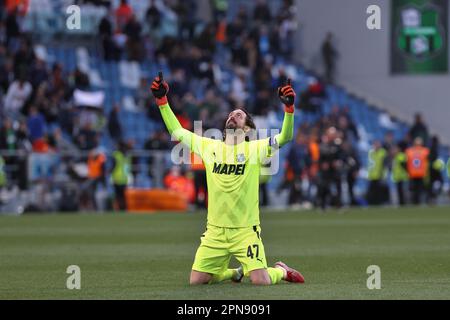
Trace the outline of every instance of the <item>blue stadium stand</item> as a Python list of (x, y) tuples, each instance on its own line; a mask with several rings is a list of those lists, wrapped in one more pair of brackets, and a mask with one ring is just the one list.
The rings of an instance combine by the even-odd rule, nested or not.
[[(322, 106), (325, 113), (329, 113), (333, 105), (348, 106), (352, 117), (359, 129), (365, 133), (366, 146), (370, 146), (371, 142), (376, 139), (382, 140), (386, 132), (392, 131), (396, 140), (404, 137), (408, 130), (408, 125), (389, 116), (396, 129), (391, 130), (384, 127), (379, 123), (380, 116), (386, 113), (368, 104), (363, 99), (353, 96), (340, 87), (330, 85), (326, 87), (327, 97)], [(125, 96), (133, 96), (135, 90), (123, 86), (120, 81), (120, 70), (117, 62), (105, 62), (101, 58), (90, 52), (90, 66), (98, 71), (101, 78), (107, 85), (103, 88), (96, 88), (105, 90), (105, 98), (104, 115), (108, 115), (115, 102), (121, 104)], [(120, 120), (124, 130), (126, 139), (132, 139), (135, 143), (135, 149), (143, 148), (144, 143), (151, 133), (160, 125), (155, 123), (141, 112), (128, 111), (122, 108), (120, 115)], [(74, 70), (77, 64), (77, 58), (74, 50), (61, 47), (52, 47), (47, 50), (50, 57), (63, 64), (65, 72), (70, 72)], [(307, 86), (307, 79), (314, 75), (305, 70), (302, 66), (296, 66), (297, 77), (293, 84), (298, 92)], [(158, 66), (147, 61), (140, 65), (141, 75), (149, 78), (162, 68), (166, 74), (171, 73), (167, 66)], [(269, 184), (271, 188), (276, 188), (280, 183), (284, 175), (283, 162), (290, 148), (283, 148), (280, 154), (280, 172), (272, 178)], [(224, 76), (225, 86), (224, 94), (230, 86), (234, 75), (232, 70), (224, 66), (222, 71)], [(305, 121), (311, 122), (315, 120), (314, 116), (305, 114), (297, 111), (296, 118), (297, 127)], [(111, 151), (114, 145), (106, 132), (101, 139), (102, 146)], [(359, 149), (359, 154), (363, 167), (367, 167), (367, 149)], [(148, 186), (152, 184), (144, 177), (140, 177), (137, 182), (141, 186)], [(359, 179), (357, 187), (364, 191), (366, 183), (365, 179)], [(443, 147), (441, 153), (446, 160), (448, 153), (448, 148)], [(277, 117), (281, 123), (283, 115), (281, 110)], [(146, 164), (142, 162), (143, 172), (147, 172)], [(197, 97), (201, 96), (202, 92), (196, 92)]]

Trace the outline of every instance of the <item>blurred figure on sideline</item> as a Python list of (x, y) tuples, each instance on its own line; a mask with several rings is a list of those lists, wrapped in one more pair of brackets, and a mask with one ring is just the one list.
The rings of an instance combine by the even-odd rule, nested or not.
[(116, 204), (116, 208), (124, 212), (127, 208), (125, 195), (127, 186), (129, 180), (131, 163), (131, 159), (129, 155), (127, 155), (128, 151), (127, 143), (121, 141), (117, 150), (113, 152), (113, 167), (111, 175), (114, 188), (115, 198)]
[(429, 149), (423, 146), (424, 143), (422, 137), (416, 137), (414, 141), (414, 145), (410, 147), (406, 150), (407, 162), (407, 169), (410, 180), (410, 187), (412, 199), (413, 204), (420, 204), (422, 196), (425, 192), (425, 187), (424, 180), (427, 175), (428, 171), (428, 158), (430, 153)]
[(407, 158), (405, 153), (406, 147), (406, 143), (400, 142), (392, 147), (392, 165), (391, 169), (392, 173), (392, 180), (395, 184), (398, 202), (399, 205), (402, 206), (406, 204), (405, 193), (405, 188), (409, 178), (407, 168)]
[(366, 196), (366, 199), (369, 205), (380, 205), (385, 203), (389, 201), (389, 194), (387, 186), (385, 182), (387, 153), (383, 147), (380, 141), (377, 140), (373, 142), (372, 148), (369, 152), (368, 158), (369, 158), (368, 176), (369, 184)]

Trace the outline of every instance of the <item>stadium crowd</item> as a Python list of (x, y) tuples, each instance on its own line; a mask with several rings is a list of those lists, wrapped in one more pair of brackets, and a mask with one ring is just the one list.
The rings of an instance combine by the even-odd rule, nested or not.
[[(287, 78), (286, 70), (274, 66), (292, 60), (294, 42), (290, 41), (297, 28), (295, 17), (296, 8), (293, 0), (283, 0), (275, 13), (266, 0), (258, 0), (251, 12), (243, 4), (231, 20), (227, 14), (228, 0), (211, 0), (212, 21), (207, 23), (196, 18), (197, 4), (195, 0), (151, 1), (142, 21), (127, 2), (122, 0), (117, 8), (106, 1), (84, 1), (106, 6), (107, 12), (98, 25), (98, 36), (101, 42), (103, 60), (116, 61), (125, 59), (139, 62), (149, 60), (170, 69), (170, 105), (185, 128), (192, 129), (194, 120), (202, 122), (203, 129), (222, 127), (224, 116), (236, 106), (244, 106), (253, 114), (263, 118), (280, 109), (275, 89)], [(113, 185), (117, 209), (126, 210), (125, 190), (128, 183), (128, 175), (136, 176), (139, 157), (129, 152), (134, 150), (133, 141), (126, 141), (119, 115), (120, 105), (116, 104), (108, 114), (78, 110), (73, 103), (73, 90), (90, 88), (89, 77), (79, 69), (65, 70), (61, 63), (48, 64), (35, 48), (32, 34), (21, 32), (21, 13), (18, 8), (3, 6), (0, 12), (0, 114), (1, 118), (0, 139), (0, 189), (15, 183), (21, 190), (28, 190), (37, 181), (31, 180), (26, 158), (31, 154), (60, 154), (68, 172), (88, 186), (79, 203), (82, 209), (97, 209), (95, 194), (100, 186), (107, 186), (110, 177)], [(426, 189), (427, 201), (434, 201), (443, 187), (442, 172), (447, 165), (437, 155), (439, 141), (437, 137), (428, 137), (428, 131), (419, 114), (408, 136), (403, 141), (394, 141), (391, 133), (382, 141), (375, 141), (369, 153), (368, 186), (367, 195), (362, 199), (356, 196), (354, 188), (361, 171), (361, 160), (355, 147), (359, 137), (357, 128), (346, 106), (335, 106), (328, 115), (321, 110), (321, 101), (326, 98), (326, 83), (316, 79), (300, 93), (298, 109), (315, 115), (315, 121), (310, 123), (302, 122), (286, 159), (286, 173), (280, 189), (288, 188), (290, 205), (309, 204), (319, 207), (390, 203), (390, 199), (381, 197), (386, 189), (389, 169), (397, 188), (399, 203), (419, 203)], [(164, 183), (166, 187), (189, 194), (189, 200), (200, 206), (205, 206), (206, 193), (204, 167), (194, 166), (186, 168), (168, 168)], [(148, 79), (143, 78), (135, 98), (138, 106), (155, 122), (160, 122), (160, 114), (151, 97)], [(148, 152), (169, 150), (174, 144), (163, 130), (152, 131), (143, 147)], [(109, 155), (99, 149), (101, 138), (105, 133), (118, 147)], [(232, 71), (233, 77), (230, 87), (225, 87), (218, 74), (224, 69)], [(73, 164), (75, 158), (82, 158), (87, 167), (87, 173), (82, 177)], [(347, 186), (349, 198), (346, 204), (341, 193), (343, 184)], [(266, 185), (262, 184), (263, 203), (268, 204)], [(331, 61), (326, 78), (332, 80), (333, 66)], [(50, 177), (62, 166), (51, 167)], [(155, 163), (151, 156), (148, 161), (150, 169)], [(333, 55), (329, 49), (323, 49), (326, 55)], [(407, 190), (411, 190), (411, 196), (404, 195)], [(408, 180), (411, 188), (405, 189)], [(7, 172), (6, 167), (16, 169)], [(153, 172), (147, 173), (152, 179)]]

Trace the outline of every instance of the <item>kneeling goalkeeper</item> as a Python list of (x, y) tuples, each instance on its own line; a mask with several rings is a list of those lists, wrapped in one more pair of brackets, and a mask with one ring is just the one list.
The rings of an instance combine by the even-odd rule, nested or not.
[[(249, 141), (246, 138), (250, 130), (256, 129), (251, 116), (242, 108), (236, 109), (229, 114), (225, 124), (225, 136), (222, 141), (199, 136), (183, 128), (170, 108), (167, 98), (169, 88), (161, 73), (153, 81), (151, 89), (161, 113), (164, 122), (170, 134), (186, 145), (203, 159), (207, 174), (208, 206), (207, 227), (201, 238), (201, 243), (196, 253), (190, 278), (190, 284), (207, 284), (229, 280), (240, 282), (243, 276), (249, 277), (252, 283), (258, 285), (267, 285), (279, 283), (283, 280), (290, 282), (303, 283), (304, 279), (302, 275), (282, 262), (276, 262), (273, 268), (268, 268), (261, 234), (259, 215), (259, 178), (263, 159), (269, 159), (277, 149), (293, 139), (295, 93), (289, 82), (278, 90), (279, 97), (285, 107), (285, 114), (281, 132), (273, 138)], [(228, 269), (232, 255), (240, 262), (241, 267), (236, 269)]]

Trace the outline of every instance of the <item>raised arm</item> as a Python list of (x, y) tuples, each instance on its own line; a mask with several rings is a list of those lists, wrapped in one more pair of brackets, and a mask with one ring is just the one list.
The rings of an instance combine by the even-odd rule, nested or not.
[(281, 132), (275, 136), (275, 140), (278, 147), (281, 147), (293, 139), (294, 129), (294, 104), (296, 95), (291, 85), (291, 81), (289, 78), (286, 85), (278, 88), (278, 94), (281, 101), (284, 105), (284, 110), (285, 112)]
[(152, 84), (151, 89), (154, 96), (164, 122), (168, 131), (171, 136), (187, 145), (192, 149), (192, 138), (194, 134), (188, 130), (183, 128), (176, 117), (171, 109), (167, 99), (167, 94), (169, 90), (169, 85), (163, 79), (162, 72), (159, 72), (159, 76), (155, 78)]

